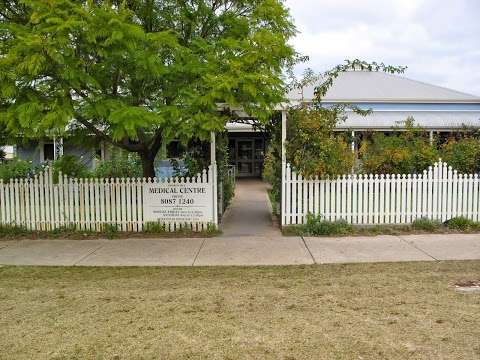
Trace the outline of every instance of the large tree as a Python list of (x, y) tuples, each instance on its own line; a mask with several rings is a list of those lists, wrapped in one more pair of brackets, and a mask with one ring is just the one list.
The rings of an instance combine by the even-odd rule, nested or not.
[(222, 130), (233, 109), (242, 108), (251, 116), (266, 120), (274, 106), (283, 99), (285, 88), (282, 74), (285, 67), (291, 65), (297, 55), (287, 42), (296, 32), (282, 0), (137, 0), (115, 1), (31, 0), (1, 0), (0, 12), (0, 120), (8, 129), (23, 137), (59, 136), (77, 129), (86, 131), (98, 139), (139, 155), (142, 160), (145, 176), (154, 176), (153, 161), (162, 144), (173, 139), (207, 138), (210, 132)]

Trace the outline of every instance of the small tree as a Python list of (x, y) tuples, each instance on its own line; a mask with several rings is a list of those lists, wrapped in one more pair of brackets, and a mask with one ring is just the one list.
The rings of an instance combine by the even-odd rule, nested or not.
[(336, 134), (334, 130), (339, 120), (340, 112), (342, 112), (341, 108), (331, 109), (317, 107), (312, 109), (305, 107), (300, 108), (289, 111), (287, 134), (288, 141), (286, 147), (289, 160), (296, 169), (305, 176), (324, 175), (337, 175), (351, 172), (354, 162), (354, 154), (352, 153), (346, 140), (342, 134)]
[(281, 0), (201, 0), (191, 1), (169, 0), (139, 1), (10, 0), (0, 12), (0, 123), (19, 136), (34, 138), (51, 135), (61, 136), (68, 130), (83, 129), (95, 138), (139, 155), (142, 162), (144, 176), (154, 176), (154, 159), (162, 144), (176, 138), (186, 142), (192, 138), (208, 139), (210, 131), (221, 131), (235, 108), (243, 108), (248, 114), (261, 120), (267, 119), (274, 105), (282, 101), (284, 96), (283, 69), (295, 61), (295, 53), (287, 42), (296, 31)]
[(352, 70), (371, 71), (382, 71), (390, 73), (403, 73), (406, 68), (391, 66), (374, 62), (370, 63), (356, 59), (337, 66), (321, 75), (317, 75), (311, 70), (307, 70), (301, 80), (293, 79), (292, 88), (301, 89), (308, 85), (320, 81), (315, 90), (315, 98), (312, 103), (306, 103), (302, 100), (300, 104), (289, 111), (286, 149), (288, 161), (305, 176), (318, 175), (337, 175), (350, 172), (354, 163), (354, 155), (351, 151), (345, 134), (338, 133), (334, 131), (338, 124), (345, 121), (347, 109), (361, 115), (369, 114), (370, 110), (365, 111), (352, 104), (344, 103), (331, 106), (326, 106), (322, 103), (322, 99), (333, 84), (336, 78), (343, 72)]

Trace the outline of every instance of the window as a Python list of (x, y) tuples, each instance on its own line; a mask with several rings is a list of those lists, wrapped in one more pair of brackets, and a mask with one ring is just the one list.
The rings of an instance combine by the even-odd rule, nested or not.
[(53, 161), (55, 158), (55, 151), (54, 144), (52, 143), (45, 143), (43, 146), (43, 161)]

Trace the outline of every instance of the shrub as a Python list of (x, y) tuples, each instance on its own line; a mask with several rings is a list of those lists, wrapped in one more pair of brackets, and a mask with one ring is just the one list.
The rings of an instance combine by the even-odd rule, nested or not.
[(64, 155), (58, 159), (53, 162), (54, 179), (57, 180), (59, 172), (70, 177), (81, 178), (86, 178), (91, 176), (91, 174), (87, 167), (82, 163), (79, 160), (76, 156), (70, 155)]
[(102, 178), (127, 178), (125, 177), (136, 178), (143, 176), (142, 166), (139, 157), (132, 154), (120, 156), (111, 160), (106, 160), (101, 162), (96, 168), (94, 172), (95, 177)]
[(233, 199), (235, 190), (235, 179), (232, 177), (224, 176), (222, 186), (223, 186), (222, 191), (223, 189), (223, 206), (225, 210), (230, 204), (232, 199)]
[(147, 222), (144, 224), (143, 231), (143, 232), (148, 233), (162, 233), (166, 231), (166, 229), (165, 224), (163, 224), (159, 222)]
[(413, 229), (418, 230), (430, 231), (434, 231), (438, 229), (442, 226), (441, 222), (436, 220), (431, 220), (427, 218), (421, 218), (413, 221), (412, 226)]
[(104, 224), (102, 228), (103, 234), (109, 239), (111, 239), (118, 235), (119, 229), (117, 225), (115, 224)]
[(4, 183), (10, 181), (10, 179), (19, 178), (25, 178), (32, 177), (39, 169), (39, 167), (32, 164), (32, 162), (18, 159), (14, 159), (14, 160), (4, 163), (0, 165), (0, 179), (3, 179)]
[(337, 175), (350, 173), (354, 164), (354, 156), (346, 139), (343, 135), (334, 133), (335, 126), (340, 122), (341, 112), (339, 111), (318, 107), (320, 108), (302, 108), (292, 109), (289, 114), (287, 133), (288, 140), (286, 145), (287, 155), (287, 159), (292, 165), (297, 170), (304, 176), (325, 175)]
[(456, 139), (452, 138), (442, 145), (441, 150), (441, 155), (444, 161), (445, 161), (454, 169), (462, 173), (469, 173), (480, 172), (480, 140), (473, 138), (468, 138)]
[(405, 130), (395, 129), (393, 133), (386, 135), (382, 133), (374, 133), (362, 142), (360, 149), (360, 153), (362, 160), (361, 170), (365, 173), (401, 174), (418, 173), (432, 165), (438, 160), (439, 154), (435, 147), (430, 145), (428, 134), (422, 128), (415, 126), (413, 118), (406, 119)]
[(6, 238), (20, 236), (26, 235), (30, 233), (31, 231), (26, 228), (27, 227), (17, 225), (1, 224), (0, 225), (0, 237), (2, 238)]
[(451, 219), (450, 219), (445, 222), (445, 225), (450, 229), (458, 230), (463, 231), (467, 231), (480, 229), (480, 223), (474, 221), (466, 218), (464, 217), (455, 217)]
[(307, 214), (307, 221), (304, 227), (304, 232), (308, 235), (345, 235), (349, 234), (353, 232), (353, 227), (348, 223), (344, 220), (333, 221), (327, 221), (322, 218), (322, 216), (316, 216), (312, 214)]
[(272, 141), (269, 145), (265, 156), (264, 163), (263, 174), (263, 179), (267, 182), (272, 186), (270, 193), (270, 196), (272, 200), (272, 206), (276, 203), (280, 203), (281, 199), (281, 162), (280, 155), (278, 153), (277, 145), (273, 138)]

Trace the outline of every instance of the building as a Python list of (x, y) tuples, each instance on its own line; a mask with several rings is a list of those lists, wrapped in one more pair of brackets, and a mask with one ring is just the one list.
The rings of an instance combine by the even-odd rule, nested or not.
[[(347, 110), (347, 120), (337, 126), (338, 131), (352, 131), (354, 135), (360, 133), (374, 131), (390, 132), (393, 127), (401, 127), (409, 116), (415, 118), (415, 123), (428, 130), (431, 134), (457, 131), (465, 127), (480, 128), (480, 97), (406, 78), (402, 76), (388, 74), (383, 72), (355, 71), (348, 71), (340, 74), (322, 100), (325, 106), (342, 103), (349, 103), (365, 110), (371, 109), (372, 113), (365, 116)], [(250, 125), (246, 124), (228, 124), (229, 136), (233, 143), (232, 162), (236, 165), (239, 176), (259, 176), (261, 172), (264, 146), (263, 136)], [(287, 97), (290, 104), (311, 103), (315, 98), (314, 93), (315, 87), (319, 84), (313, 84), (302, 89), (296, 89), (290, 92)]]
[[(480, 97), (406, 78), (402, 76), (387, 74), (383, 72), (349, 71), (341, 73), (322, 100), (326, 106), (341, 103), (349, 103), (365, 110), (371, 109), (373, 113), (363, 116), (347, 110), (347, 119), (337, 127), (339, 131), (351, 131), (355, 134), (367, 131), (388, 131), (395, 127), (400, 127), (409, 116), (413, 117), (416, 123), (431, 132), (431, 134), (458, 131), (466, 126), (480, 128)], [(249, 123), (229, 123), (226, 127), (228, 131), (231, 162), (237, 169), (237, 175), (241, 177), (256, 177), (261, 176), (265, 151), (268, 135), (257, 130)], [(97, 149), (85, 149), (73, 144), (63, 144), (62, 140), (51, 139), (17, 147), (17, 155), (21, 158), (30, 160), (37, 163), (53, 159), (63, 153), (79, 156), (85, 164), (91, 167), (95, 166), (95, 158), (104, 158), (108, 155), (100, 143)], [(316, 83), (304, 88), (291, 91), (287, 96), (288, 104), (293, 105), (303, 102), (308, 103), (313, 101)]]

